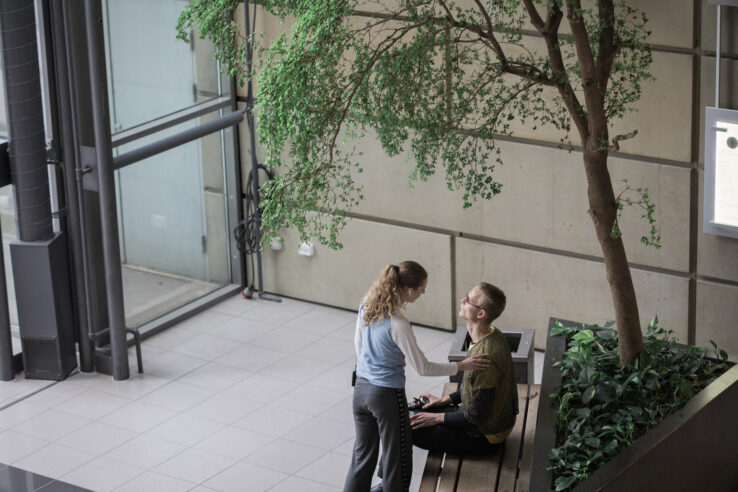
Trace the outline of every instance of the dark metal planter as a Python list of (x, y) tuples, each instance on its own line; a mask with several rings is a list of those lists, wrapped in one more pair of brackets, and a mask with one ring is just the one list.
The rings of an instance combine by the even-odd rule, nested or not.
[[(734, 365), (731, 369), (695, 396), (681, 409), (667, 418), (575, 487), (573, 491), (624, 491), (687, 491), (706, 490), (718, 492), (738, 490), (738, 468), (735, 461), (738, 454), (738, 420), (735, 415), (738, 404), (738, 365)], [(552, 474), (546, 469), (549, 465), (548, 452), (555, 446), (556, 432), (553, 421), (553, 406), (549, 397), (561, 383), (560, 371), (551, 365), (560, 359), (565, 349), (565, 337), (551, 337), (550, 332), (556, 320), (570, 326), (581, 324), (550, 318), (548, 336), (541, 387), (541, 397), (536, 425), (530, 482), (530, 491), (551, 491)]]
[[(501, 330), (507, 340), (511, 350), (516, 379), (517, 384), (532, 384), (534, 372), (534, 340), (535, 330), (510, 331)], [(457, 362), (466, 358), (467, 350), (470, 340), (466, 326), (460, 325), (457, 329), (448, 357), (449, 362)], [(449, 379), (453, 382), (460, 382), (463, 374), (459, 373)]]

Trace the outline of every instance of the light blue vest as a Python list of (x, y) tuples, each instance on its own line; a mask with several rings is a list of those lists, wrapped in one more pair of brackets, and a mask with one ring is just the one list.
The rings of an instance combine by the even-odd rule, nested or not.
[[(393, 388), (404, 388), (405, 382), (405, 356), (391, 337), (391, 318), (387, 316), (375, 321), (370, 325), (361, 327), (361, 351), (357, 366), (357, 376), (367, 379), (372, 384), (379, 386)], [(359, 314), (363, 320), (364, 308), (361, 306)]]

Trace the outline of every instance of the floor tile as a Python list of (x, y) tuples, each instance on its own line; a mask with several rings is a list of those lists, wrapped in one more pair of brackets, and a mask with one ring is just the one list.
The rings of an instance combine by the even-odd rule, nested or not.
[(349, 456), (352, 456), (353, 452), (353, 449), (355, 441), (355, 437), (353, 436), (336, 447), (332, 450), (333, 452)]
[(315, 308), (312, 305), (300, 303), (276, 303), (264, 302), (255, 308), (248, 311), (240, 316), (244, 318), (256, 320), (273, 325), (280, 326)]
[(101, 455), (125, 442), (130, 440), (137, 436), (137, 433), (126, 429), (99, 422), (93, 422), (73, 432), (58, 440), (57, 443), (71, 448), (97, 455)]
[(352, 378), (352, 373), (354, 369), (354, 362), (353, 358), (328, 370), (306, 382), (308, 385), (343, 393), (347, 395), (353, 394), (353, 387), (351, 386)]
[(228, 394), (221, 393), (213, 396), (186, 411), (187, 414), (226, 424), (232, 424), (265, 405), (263, 403), (254, 401)]
[(181, 344), (180, 344), (170, 350), (174, 352), (210, 361), (224, 355), (240, 346), (241, 342), (231, 340), (206, 334), (199, 334), (194, 337)]
[(191, 490), (196, 486), (196, 484), (158, 473), (149, 471), (138, 476), (127, 482), (115, 489), (115, 492), (183, 492)]
[(172, 458), (186, 449), (184, 445), (175, 443), (147, 435), (141, 435), (116, 447), (105, 454), (106, 457), (116, 461), (143, 468), (152, 468)]
[(328, 451), (336, 447), (354, 435), (355, 429), (353, 424), (349, 424), (337, 422), (318, 417), (299, 426), (287, 434), (283, 436), (286, 439), (322, 448)]
[(272, 405), (268, 405), (255, 411), (239, 421), (235, 424), (237, 427), (262, 433), (276, 437), (281, 436), (293, 430), (297, 427), (312, 419), (310, 415), (296, 411), (279, 407)]
[(311, 464), (296, 473), (297, 476), (339, 488), (343, 487), (348, 469), (350, 464), (351, 457), (332, 452), (326, 454)]
[(265, 491), (288, 477), (288, 475), (261, 467), (242, 462), (239, 462), (220, 473), (204, 483), (205, 486), (226, 492), (243, 492), (245, 484), (248, 484), (248, 488), (249, 492), (260, 492)]
[(87, 386), (73, 383), (70, 381), (65, 381), (64, 384), (57, 384), (31, 396), (23, 401), (46, 408), (51, 408), (89, 389)]
[(194, 331), (186, 329), (180, 324), (149, 337), (144, 342), (144, 346), (158, 348), (164, 350), (170, 350), (195, 337), (198, 333)]
[(170, 383), (146, 395), (137, 401), (154, 405), (179, 412), (183, 411), (205, 400), (216, 393), (215, 392), (205, 388), (181, 382), (181, 379)]
[(14, 431), (49, 441), (54, 441), (63, 437), (91, 423), (91, 420), (73, 415), (54, 409), (49, 409), (13, 427)]
[(348, 341), (353, 344), (354, 340), (356, 324), (356, 314), (355, 312), (351, 314), (353, 317), (351, 321), (340, 327), (336, 330), (327, 335), (335, 339)]
[(241, 460), (254, 453), (260, 452), (262, 448), (274, 440), (274, 437), (254, 431), (243, 429), (233, 426), (229, 426), (193, 446), (197, 449), (236, 460)]
[(99, 384), (112, 380), (111, 376), (100, 373), (86, 372), (76, 372), (64, 381), (64, 383), (73, 383), (77, 385), (85, 386), (89, 389)]
[[(132, 399), (116, 396), (105, 392), (99, 391), (96, 387), (63, 402), (55, 408), (68, 413), (93, 420), (98, 419), (130, 403)], [(124, 381), (119, 383), (126, 384)]]
[(252, 372), (257, 372), (267, 367), (284, 358), (287, 354), (247, 344), (239, 348), (230, 352), (217, 360), (218, 363)]
[[(234, 464), (234, 460), (195, 449), (188, 449), (159, 465), (153, 469), (153, 471), (184, 480), (196, 483), (202, 483), (226, 469)], [(242, 486), (248, 482), (241, 482)]]
[(353, 425), (354, 420), (353, 417), (353, 396), (347, 396), (346, 398), (340, 401), (319, 415), (322, 418), (339, 422)]
[(239, 318), (233, 318), (227, 322), (214, 328), (209, 334), (215, 336), (225, 339), (243, 343), (250, 342), (265, 335), (276, 328), (272, 325), (255, 320), (251, 320), (238, 317)]
[(196, 386), (209, 390), (217, 391), (225, 389), (247, 378), (254, 373), (215, 362), (210, 362), (190, 372), (178, 379), (178, 382)]
[(233, 319), (233, 316), (217, 312), (211, 309), (209, 309), (192, 317), (177, 323), (176, 328), (180, 328), (199, 333), (210, 333), (215, 328)]
[(320, 448), (283, 439), (277, 439), (264, 446), (256, 453), (254, 453), (244, 460), (245, 462), (291, 475), (319, 458), (326, 453), (326, 450)]
[(150, 374), (168, 379), (176, 379), (189, 372), (207, 363), (207, 361), (200, 359), (168, 351), (164, 351), (154, 359), (146, 362), (146, 371)]
[(179, 414), (149, 431), (148, 435), (188, 446), (192, 446), (223, 429), (225, 425), (217, 422), (185, 414)]
[(328, 338), (323, 338), (296, 352), (297, 355), (336, 364), (346, 361), (348, 359), (355, 359), (355, 348), (353, 342)]
[(22, 401), (0, 411), (0, 428), (4, 428), (6, 429), (13, 428), (20, 423), (28, 419), (45, 411), (44, 407)]
[(274, 378), (262, 373), (252, 376), (226, 389), (225, 393), (232, 394), (238, 396), (265, 403), (269, 403), (276, 399), (288, 394), (298, 386), (298, 384), (278, 378)]
[(50, 444), (45, 440), (19, 433), (11, 430), (0, 432), (0, 463), (10, 464)]
[(269, 490), (271, 492), (293, 492), (297, 491), (304, 492), (339, 492), (343, 489), (340, 487), (334, 487), (326, 484), (295, 476), (291, 476), (278, 484)]
[(128, 465), (102, 457), (89, 462), (70, 472), (62, 476), (60, 480), (76, 485), (88, 488), (97, 492), (105, 492), (110, 491), (118, 487), (124, 483), (144, 473), (144, 469)]
[(298, 383), (306, 383), (336, 366), (333, 364), (295, 355), (289, 355), (286, 359), (282, 359), (263, 369), (261, 372), (270, 376), (279, 378)]
[(103, 417), (100, 421), (104, 423), (127, 429), (138, 433), (147, 431), (157, 425), (177, 415), (177, 412), (168, 409), (138, 401), (134, 401), (123, 407)]
[(58, 478), (67, 473), (95, 459), (95, 455), (52, 443), (45, 447), (15, 462), (13, 465), (19, 468), (53, 478)]
[(130, 379), (123, 381), (111, 381), (107, 383), (103, 383), (95, 387), (95, 390), (115, 395), (133, 400), (141, 397), (167, 384), (171, 380), (144, 373), (139, 375), (132, 367)]
[(233, 316), (238, 316), (259, 306), (254, 300), (247, 299), (239, 293), (225, 300), (220, 302), (212, 308), (212, 311)]
[(319, 388), (315, 387), (299, 386), (288, 394), (273, 401), (273, 405), (288, 408), (293, 408), (299, 404), (300, 411), (314, 415), (319, 415), (339, 402), (346, 398), (345, 394)]
[(301, 331), (305, 331), (323, 336), (327, 335), (345, 325), (349, 322), (356, 319), (356, 314), (352, 312), (323, 307), (314, 309), (293, 319), (284, 325), (287, 328), (293, 328)]
[(311, 333), (298, 331), (294, 329), (269, 327), (272, 328), (264, 334), (253, 340), (249, 344), (285, 353), (294, 353), (319, 340), (322, 336)]

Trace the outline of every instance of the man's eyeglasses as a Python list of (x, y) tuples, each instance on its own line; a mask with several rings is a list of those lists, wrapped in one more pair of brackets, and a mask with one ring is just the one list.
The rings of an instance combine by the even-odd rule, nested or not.
[(471, 305), (472, 306), (476, 308), (481, 310), (485, 308), (482, 308), (482, 307), (475, 304), (471, 303), (469, 299), (469, 295), (468, 294), (462, 299), (462, 303)]

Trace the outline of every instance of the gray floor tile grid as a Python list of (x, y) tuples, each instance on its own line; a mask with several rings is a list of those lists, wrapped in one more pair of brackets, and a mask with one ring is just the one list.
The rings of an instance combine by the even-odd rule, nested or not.
[[(354, 435), (351, 405), (350, 373), (353, 366), (353, 333), (356, 313), (289, 299), (279, 304), (260, 300), (247, 300), (237, 295), (143, 343), (145, 373), (120, 383), (100, 374), (76, 374), (59, 384), (21, 379), (0, 384), (0, 405), (23, 399), (0, 411), (0, 463), (96, 491), (151, 491), (222, 490), (323, 491), (340, 490), (349, 464)], [(416, 326), (418, 342), (432, 360), (445, 360), (452, 334)], [(440, 393), (445, 378), (423, 378), (408, 368), (406, 389), (409, 396), (429, 391)], [(417, 490), (426, 452), (415, 449), (412, 490)], [(540, 374), (541, 354), (536, 354), (536, 372)], [(135, 354), (130, 352), (132, 368)]]

